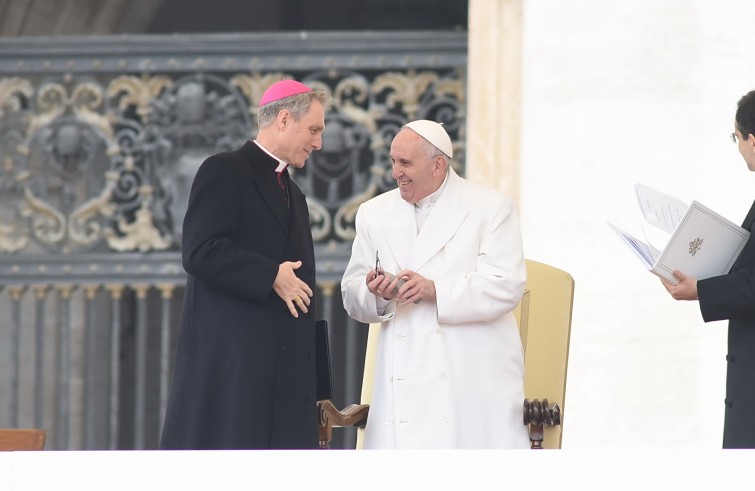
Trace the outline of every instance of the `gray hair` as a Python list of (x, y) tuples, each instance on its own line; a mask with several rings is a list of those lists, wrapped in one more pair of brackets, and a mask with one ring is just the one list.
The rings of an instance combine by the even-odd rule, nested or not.
[(331, 100), (328, 94), (322, 90), (315, 90), (313, 91), (294, 95), (271, 102), (260, 107), (258, 111), (257, 118), (258, 128), (264, 128), (272, 124), (277, 117), (280, 111), (285, 110), (289, 111), (294, 120), (297, 121), (309, 110), (313, 100), (320, 101), (326, 113), (330, 107)]
[(430, 160), (434, 159), (436, 157), (441, 156), (445, 158), (446, 162), (446, 173), (449, 169), (451, 164), (451, 158), (423, 137), (420, 134), (420, 142), (421, 148), (420, 150), (424, 157)]

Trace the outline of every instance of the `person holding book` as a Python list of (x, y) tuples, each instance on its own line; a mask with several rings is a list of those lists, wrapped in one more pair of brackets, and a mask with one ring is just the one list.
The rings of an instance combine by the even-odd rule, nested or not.
[[(675, 285), (661, 278), (662, 283), (675, 300), (698, 300), (704, 322), (729, 319), (725, 412), (723, 448), (755, 448), (755, 419), (752, 414), (755, 403), (755, 239), (755, 203), (753, 203), (741, 227), (751, 232), (750, 238), (727, 274), (698, 280), (679, 271), (673, 271), (679, 283)], [(755, 89), (738, 100), (734, 129), (731, 136), (750, 171), (755, 172)]]

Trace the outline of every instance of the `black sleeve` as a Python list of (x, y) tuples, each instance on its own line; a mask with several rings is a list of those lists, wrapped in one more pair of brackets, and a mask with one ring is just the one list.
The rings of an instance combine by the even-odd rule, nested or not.
[(242, 186), (243, 179), (236, 175), (232, 161), (216, 156), (207, 159), (200, 167), (193, 182), (183, 226), (182, 249), (183, 265), (186, 271), (204, 282), (210, 287), (232, 295), (259, 301), (264, 301), (271, 291), (279, 266), (275, 261), (242, 247), (238, 241)]

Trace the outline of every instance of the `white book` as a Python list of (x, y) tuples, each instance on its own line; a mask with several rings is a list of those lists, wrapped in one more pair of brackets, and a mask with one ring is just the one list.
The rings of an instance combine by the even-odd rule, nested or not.
[(649, 232), (643, 225), (643, 232), (646, 236), (646, 241), (640, 240), (610, 223), (608, 224), (622, 239), (642, 262), (649, 271), (677, 285), (672, 271), (677, 270), (696, 279), (702, 279), (727, 273), (749, 238), (750, 233), (697, 201), (693, 201), (689, 207), (677, 199), (641, 184), (636, 184), (635, 189), (645, 222), (666, 234), (666, 242), (660, 247), (653, 246), (647, 238)]

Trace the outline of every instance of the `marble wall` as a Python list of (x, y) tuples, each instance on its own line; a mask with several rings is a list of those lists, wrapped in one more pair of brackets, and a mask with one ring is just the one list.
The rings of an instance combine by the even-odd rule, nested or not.
[[(639, 181), (686, 201), (698, 200), (739, 224), (755, 198), (755, 181), (729, 137), (738, 98), (755, 87), (755, 68), (750, 51), (750, 22), (755, 16), (755, 4), (748, 0), (568, 0), (496, 0), (497, 13), (521, 5), (521, 63), (519, 79), (497, 77), (500, 97), (474, 104), (470, 95), (468, 166), (472, 179), (497, 174), (499, 186), (518, 196), (526, 256), (565, 269), (575, 277), (576, 289), (565, 411), (563, 448), (720, 448), (723, 421), (726, 342), (726, 322), (703, 324), (697, 302), (678, 302), (671, 299), (657, 278), (647, 271), (607, 225), (608, 221), (641, 235), (639, 210), (633, 187)], [(519, 124), (486, 131), (490, 143), (498, 131), (519, 132), (518, 147), (495, 158), (475, 159), (473, 135), (476, 116), (490, 113), (518, 116)], [(501, 34), (474, 15), (475, 9), (492, 9), (489, 0), (470, 1), (470, 80), (493, 61), (512, 58), (501, 43), (496, 54), (478, 53), (472, 47)], [(511, 101), (521, 83), (520, 98)], [(470, 82), (470, 94), (478, 89)]]

